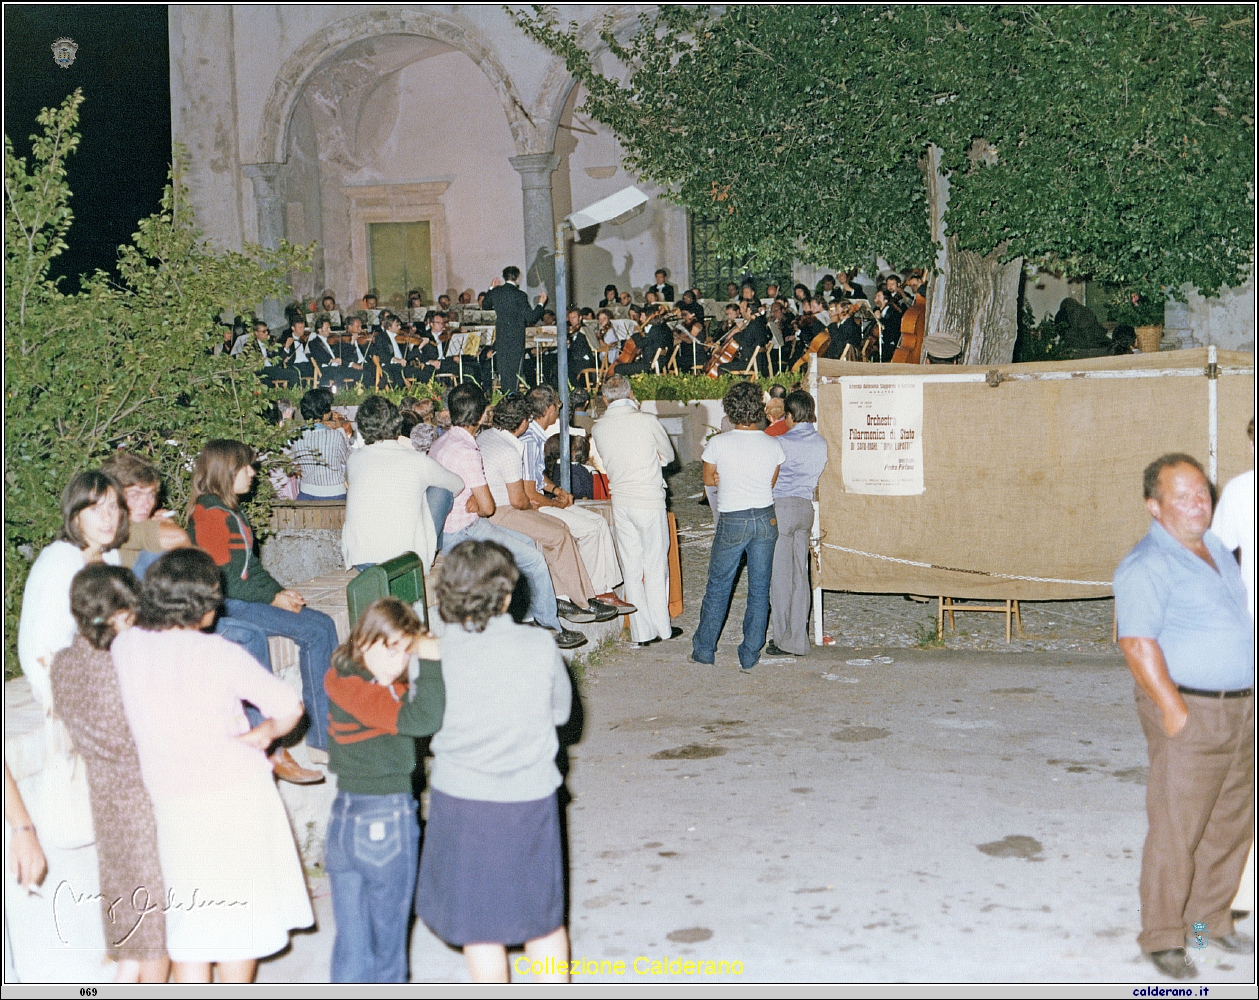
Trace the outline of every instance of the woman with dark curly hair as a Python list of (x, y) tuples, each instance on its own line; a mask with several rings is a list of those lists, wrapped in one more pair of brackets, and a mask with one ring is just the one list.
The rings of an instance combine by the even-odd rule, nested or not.
[[(120, 633), (110, 646), (123, 706), (134, 737), (141, 773), (153, 805), (160, 865), (165, 885), (166, 942), (177, 982), (212, 982), (212, 965), (219, 965), (219, 982), (252, 983), (258, 960), (289, 945), (289, 930), (311, 926), (314, 917), (287, 814), (277, 791), (266, 749), (300, 722), (304, 707), (287, 684), (270, 674), (237, 644), (203, 630), (211, 627), (223, 598), (223, 574), (213, 558), (200, 549), (182, 548), (166, 553), (145, 574), (136, 626)], [(252, 728), (240, 706), (246, 701), (258, 707), (263, 720)]]
[[(436, 590), (439, 612), (446, 626), (441, 642), (441, 669), (446, 691), (443, 724), (430, 745), (434, 756), (429, 814), (420, 865), (416, 913), (441, 939), (463, 947), (473, 982), (508, 982), (507, 945), (523, 941), (531, 962), (554, 958), (551, 969), (568, 960), (568, 940), (564, 917), (564, 875), (560, 840), (556, 727), (569, 719), (572, 686), (556, 644), (547, 631), (516, 624), (507, 611), (520, 574), (509, 550), (494, 542), (469, 540), (457, 544), (445, 556)], [(553, 974), (542, 980), (568, 982), (566, 974)]]
[(772, 491), (785, 455), (777, 439), (763, 433), (765, 411), (761, 388), (754, 381), (733, 384), (723, 399), (723, 409), (735, 428), (710, 439), (702, 455), (704, 486), (717, 487), (718, 522), (711, 553), (706, 590), (699, 625), (694, 634), (691, 662), (712, 664), (742, 555), (748, 554), (748, 595), (743, 624), (743, 640), (738, 649), (741, 667), (745, 672), (754, 668), (766, 639), (771, 573), (777, 530)]

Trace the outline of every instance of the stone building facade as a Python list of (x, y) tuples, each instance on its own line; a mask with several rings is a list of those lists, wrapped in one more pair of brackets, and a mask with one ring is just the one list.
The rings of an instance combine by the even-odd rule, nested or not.
[[(296, 276), (295, 293), (307, 298), (329, 287), (346, 306), (374, 281), (371, 240), (381, 238), (380, 223), (425, 223), (429, 252), (426, 295), (486, 288), (506, 264), (519, 265), (531, 293), (554, 288), (554, 221), (639, 180), (621, 167), (622, 148), (604, 127), (575, 112), (583, 96), (561, 61), (527, 37), (499, 5), (171, 5), (169, 13), (173, 137), (188, 149), (190, 187), (199, 225), (218, 246), (239, 249), (243, 241), (317, 243), (313, 274)], [(570, 295), (580, 303), (594, 305), (606, 283), (642, 289), (662, 266), (679, 287), (689, 281), (687, 212), (656, 198), (657, 188), (639, 184), (652, 199), (645, 212), (621, 227), (605, 227), (593, 243), (570, 248)], [(592, 51), (600, 48), (598, 32), (608, 14), (628, 26), (638, 18), (639, 7), (592, 5), (563, 8), (564, 17), (581, 23)]]

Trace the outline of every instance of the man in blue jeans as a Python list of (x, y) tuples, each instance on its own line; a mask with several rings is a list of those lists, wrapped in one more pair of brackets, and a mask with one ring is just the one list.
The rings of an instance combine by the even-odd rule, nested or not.
[(711, 551), (707, 583), (699, 624), (693, 637), (692, 662), (714, 664), (716, 648), (730, 605), (733, 588), (741, 560), (746, 554), (748, 571), (748, 595), (743, 624), (743, 641), (737, 649), (742, 671), (750, 671), (756, 664), (766, 640), (773, 555), (778, 534), (772, 492), (784, 454), (776, 439), (764, 434), (765, 412), (760, 387), (751, 381), (734, 384), (723, 399), (723, 408), (735, 429), (711, 438), (702, 455), (704, 486), (719, 486), (717, 501), (720, 514)]

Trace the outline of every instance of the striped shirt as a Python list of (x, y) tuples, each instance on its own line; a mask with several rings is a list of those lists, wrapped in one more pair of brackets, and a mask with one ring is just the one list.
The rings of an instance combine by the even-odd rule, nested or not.
[(350, 451), (349, 440), (344, 432), (319, 422), (307, 429), (290, 450), (299, 467), (301, 475), (301, 491), (309, 496), (339, 497), (346, 493), (346, 464)]
[(536, 421), (531, 420), (526, 431), (519, 440), (523, 443), (523, 478), (533, 480), (539, 493), (544, 489), (544, 453), (547, 434)]

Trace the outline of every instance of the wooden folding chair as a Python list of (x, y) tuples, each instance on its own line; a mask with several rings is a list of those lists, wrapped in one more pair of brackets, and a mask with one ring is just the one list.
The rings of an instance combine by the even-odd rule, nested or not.
[(676, 375), (680, 374), (678, 367), (677, 360), (681, 345), (680, 343), (675, 345), (665, 366), (666, 372)]
[(759, 346), (754, 350), (749, 362), (748, 366), (745, 370), (733, 372), (731, 374), (759, 377), (759, 372), (756, 365), (757, 359), (763, 348)]
[(653, 357), (650, 367), (655, 374), (660, 374), (659, 361), (661, 355), (665, 349), (663, 348), (658, 348)]

